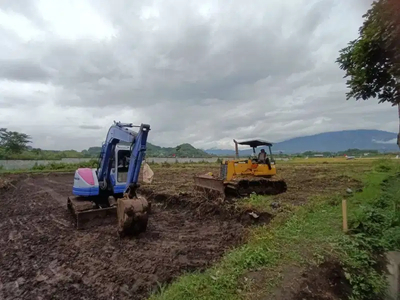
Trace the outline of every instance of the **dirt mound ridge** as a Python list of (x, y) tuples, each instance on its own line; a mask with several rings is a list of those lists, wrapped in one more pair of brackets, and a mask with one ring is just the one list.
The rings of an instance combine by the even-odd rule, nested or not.
[(145, 189), (141, 188), (140, 193), (148, 198), (153, 204), (151, 205), (159, 205), (170, 208), (174, 208), (187, 209), (196, 219), (215, 218), (229, 220), (234, 220), (246, 226), (255, 225), (268, 224), (273, 219), (274, 215), (264, 212), (260, 212), (253, 210), (238, 208), (233, 201), (227, 200), (223, 200), (217, 197), (206, 197), (203, 193), (199, 192), (172, 194), (162, 193), (157, 193), (150, 189)]

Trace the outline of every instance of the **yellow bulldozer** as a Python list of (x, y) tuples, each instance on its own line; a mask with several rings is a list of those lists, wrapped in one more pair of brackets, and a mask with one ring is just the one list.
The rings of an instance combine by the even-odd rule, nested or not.
[[(286, 192), (287, 186), (285, 181), (277, 178), (277, 174), (276, 165), (272, 155), (272, 143), (261, 140), (252, 140), (240, 142), (233, 140), (235, 144), (235, 151), (236, 155), (235, 159), (222, 161), (220, 168), (220, 173), (216, 176), (211, 173), (195, 176), (194, 179), (196, 188), (208, 191), (215, 191), (224, 198), (227, 196), (240, 197), (246, 197), (253, 193), (261, 195), (274, 195)], [(247, 159), (239, 159), (239, 154), (238, 145), (245, 145), (253, 148), (253, 156)], [(258, 155), (256, 155), (256, 147), (264, 147)], [(264, 150), (268, 147), (269, 151), (269, 156)]]

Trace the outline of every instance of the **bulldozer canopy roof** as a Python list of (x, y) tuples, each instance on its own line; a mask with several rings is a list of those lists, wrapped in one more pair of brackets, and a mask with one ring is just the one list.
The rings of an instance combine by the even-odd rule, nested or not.
[(247, 140), (249, 141), (238, 142), (239, 145), (247, 145), (253, 148), (261, 146), (272, 146), (272, 143), (267, 141), (261, 140)]

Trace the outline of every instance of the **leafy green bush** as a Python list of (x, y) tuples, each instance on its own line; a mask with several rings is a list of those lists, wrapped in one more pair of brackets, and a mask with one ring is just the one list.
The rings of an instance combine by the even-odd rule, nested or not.
[(375, 162), (374, 170), (377, 172), (388, 172), (392, 169), (391, 162), (387, 159), (380, 159)]
[(42, 164), (35, 163), (33, 167), (30, 169), (35, 170), (44, 170), (46, 169), (46, 165)]
[[(342, 246), (348, 254), (346, 270), (348, 279), (353, 287), (353, 299), (383, 299), (386, 288), (386, 282), (381, 269), (381, 258), (386, 251), (391, 251), (400, 250), (400, 213), (398, 206), (400, 199), (400, 177), (396, 175), (390, 177), (382, 182), (381, 186), (382, 190), (379, 196), (369, 199), (363, 203), (353, 215), (349, 221), (351, 238), (351, 244), (343, 244)], [(380, 171), (392, 169), (390, 165), (379, 163), (376, 168)]]

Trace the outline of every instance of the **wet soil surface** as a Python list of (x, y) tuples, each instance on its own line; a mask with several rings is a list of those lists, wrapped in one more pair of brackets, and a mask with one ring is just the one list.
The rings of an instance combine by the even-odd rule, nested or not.
[[(248, 272), (242, 279), (243, 286), (250, 283), (252, 286), (250, 293), (246, 294), (246, 299), (256, 300), (260, 299), (277, 300), (333, 300), (348, 299), (351, 293), (351, 286), (345, 276), (345, 273), (340, 263), (333, 258), (329, 258), (318, 266), (301, 266), (289, 264), (281, 267), (273, 272), (270, 270), (262, 269)], [(276, 279), (276, 274), (280, 274), (282, 281), (275, 289), (266, 293), (264, 289), (268, 284)]]
[[(152, 199), (152, 210), (147, 231), (138, 239), (117, 237), (116, 224), (105, 225), (81, 231), (76, 230), (67, 209), (66, 202), (72, 191), (73, 174), (17, 175), (0, 178), (0, 299), (144, 299), (161, 284), (169, 283), (184, 272), (205, 269), (221, 257), (225, 251), (243, 242), (247, 225), (269, 222), (273, 216), (261, 213), (256, 223), (247, 211), (235, 211), (233, 203), (222, 203), (217, 199), (211, 199), (194, 192), (193, 175), (219, 171), (217, 166), (203, 166), (174, 168), (165, 166), (156, 168), (153, 183), (142, 185), (141, 192)], [(333, 170), (323, 166), (296, 166), (279, 166), (279, 176), (286, 180), (288, 187), (287, 193), (273, 196), (275, 202), (299, 205), (306, 203), (310, 196), (327, 194), (336, 191), (345, 192), (346, 188), (357, 189), (361, 183), (342, 174), (342, 169)]]
[[(335, 166), (320, 164), (300, 165), (277, 165), (277, 178), (284, 179), (287, 184), (287, 192), (272, 196), (273, 200), (279, 203), (288, 203), (294, 205), (301, 205), (307, 202), (310, 196), (330, 195), (335, 193), (346, 194), (346, 189), (349, 188), (355, 191), (362, 187), (362, 183), (346, 174), (348, 171), (361, 174), (372, 168), (368, 165), (362, 164), (344, 165)], [(211, 165), (194, 167), (190, 166), (177, 168), (169, 167), (162, 167), (156, 169), (153, 183), (146, 186), (160, 193), (172, 194), (175, 193), (193, 193), (194, 182), (193, 181), (193, 176), (210, 172), (218, 174), (219, 170), (218, 166)]]
[(297, 300), (309, 299), (316, 300), (333, 300), (348, 299), (351, 292), (351, 287), (345, 276), (343, 269), (338, 262), (332, 261), (327, 261), (318, 266), (311, 267), (304, 272), (302, 274), (298, 282), (295, 290), (292, 294), (280, 299)]
[(106, 225), (81, 231), (77, 231), (67, 210), (66, 201), (72, 190), (73, 174), (52, 174), (45, 176), (13, 176), (11, 185), (0, 190), (0, 201), (2, 205), (0, 211), (0, 299), (145, 299), (161, 283), (167, 283), (185, 272), (204, 269), (220, 258), (225, 251), (241, 242), (245, 229), (236, 217), (211, 213), (201, 214), (201, 210), (192, 210), (190, 206), (162, 204), (163, 197), (153, 206), (147, 231), (139, 238), (119, 238), (114, 225)]

